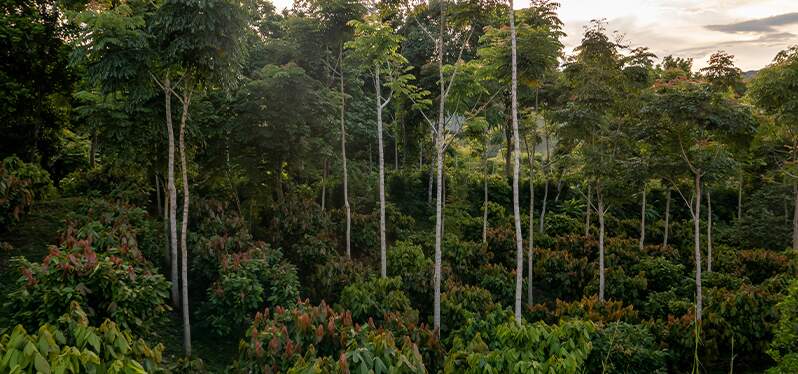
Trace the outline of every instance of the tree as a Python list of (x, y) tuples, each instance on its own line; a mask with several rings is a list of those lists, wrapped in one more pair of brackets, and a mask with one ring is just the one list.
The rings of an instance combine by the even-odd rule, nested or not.
[(714, 89), (721, 91), (730, 91), (736, 95), (741, 94), (744, 88), (742, 80), (742, 71), (734, 65), (734, 56), (722, 50), (712, 53), (709, 59), (707, 67), (701, 69), (700, 72), (711, 84)]
[(748, 94), (755, 104), (774, 119), (777, 131), (781, 138), (785, 139), (789, 145), (787, 149), (787, 155), (781, 164), (781, 172), (792, 180), (794, 206), (792, 244), (793, 249), (798, 249), (798, 173), (795, 168), (798, 164), (798, 95), (795, 91), (795, 85), (798, 80), (798, 46), (794, 46), (778, 53), (772, 63), (766, 68), (760, 71), (750, 84)]
[(646, 115), (650, 115), (652, 130), (658, 134), (657, 145), (681, 162), (682, 169), (688, 172), (688, 180), (691, 180), (693, 189), (689, 198), (677, 187), (677, 191), (688, 207), (693, 220), (696, 298), (696, 319), (701, 322), (703, 302), (701, 271), (702, 266), (700, 244), (700, 214), (703, 178), (708, 175), (730, 167), (731, 160), (729, 150), (732, 146), (746, 141), (755, 132), (756, 124), (748, 108), (716, 92), (707, 84), (700, 81), (683, 79), (677, 79), (670, 81), (656, 83), (652, 100), (642, 110)]
[(570, 91), (570, 99), (565, 108), (558, 111), (554, 117), (563, 124), (558, 135), (565, 146), (574, 150), (582, 161), (584, 173), (592, 187), (596, 200), (594, 207), (599, 219), (599, 300), (603, 301), (605, 286), (604, 243), (605, 216), (608, 210), (607, 197), (613, 184), (617, 181), (620, 169), (620, 156), (625, 152), (622, 147), (625, 136), (622, 120), (625, 107), (621, 103), (626, 83), (622, 70), (622, 60), (618, 51), (619, 45), (607, 37), (604, 22), (594, 20), (586, 29), (582, 42), (576, 49), (576, 55), (570, 58), (564, 72), (566, 85)]
[[(241, 42), (245, 29), (245, 14), (239, 5), (223, 0), (201, 1), (189, 0), (168, 0), (160, 4), (104, 4), (108, 9), (89, 10), (79, 16), (83, 23), (80, 57), (85, 59), (90, 76), (108, 92), (123, 89), (129, 91), (135, 97), (147, 97), (151, 91), (148, 83), (154, 82), (163, 92), (169, 147), (168, 175), (170, 235), (172, 262), (173, 302), (177, 302), (177, 247), (176, 190), (174, 180), (174, 137), (171, 102), (172, 95), (177, 97), (182, 106), (179, 133), (179, 145), (183, 186), (183, 213), (180, 244), (181, 258), (181, 294), (184, 325), (184, 345), (186, 356), (191, 355), (187, 268), (188, 257), (187, 238), (188, 232), (189, 192), (187, 150), (185, 139), (191, 101), (195, 90), (214, 84), (224, 86), (233, 83), (243, 52)], [(178, 80), (173, 84), (172, 79), (177, 76)]]
[[(412, 96), (413, 101), (420, 102), (426, 94), (411, 83), (415, 79), (413, 75), (408, 73), (407, 60), (400, 54), (399, 49), (402, 38), (396, 34), (392, 26), (381, 20), (381, 14), (372, 14), (363, 21), (351, 21), (350, 25), (355, 29), (354, 39), (347, 43), (347, 47), (353, 50), (358, 60), (362, 62), (372, 74), (376, 103), (379, 175), (378, 181), (380, 208), (380, 256), (381, 260), (380, 273), (383, 278), (387, 277), (386, 224), (385, 219), (385, 199), (383, 129), (383, 110), (391, 101), (394, 95)], [(389, 89), (389, 94), (383, 98), (382, 91), (383, 86)]]
[(518, 127), (518, 108), (517, 88), (518, 84), (517, 71), (517, 54), (516, 42), (515, 21), (513, 5), (513, 0), (509, 0), (509, 11), (511, 47), (511, 116), (513, 136), (514, 151), (513, 164), (513, 206), (515, 230), (516, 252), (516, 278), (515, 301), (515, 321), (520, 324), (522, 320), (521, 309), (522, 292), (523, 270), (523, 236), (521, 228), (519, 184), (520, 158), (520, 139)]

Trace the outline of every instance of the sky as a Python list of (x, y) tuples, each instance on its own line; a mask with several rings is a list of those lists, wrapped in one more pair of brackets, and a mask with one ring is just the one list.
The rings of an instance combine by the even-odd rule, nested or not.
[[(793, 44), (798, 44), (798, 0), (558, 0), (561, 5), (559, 14), (568, 35), (563, 41), (568, 54), (580, 41), (584, 26), (592, 19), (606, 19), (608, 31), (621, 33), (630, 46), (647, 46), (659, 57), (670, 55), (693, 58), (695, 69), (705, 66), (710, 54), (721, 49), (736, 56), (735, 62), (742, 70), (758, 70), (770, 63), (777, 52)], [(292, 0), (273, 0), (278, 10), (292, 5)], [(528, 7), (528, 0), (515, 0), (515, 8)]]

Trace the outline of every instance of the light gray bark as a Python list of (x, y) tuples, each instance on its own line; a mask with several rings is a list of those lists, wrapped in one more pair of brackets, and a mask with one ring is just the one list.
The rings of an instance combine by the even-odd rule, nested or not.
[(435, 138), (436, 158), (436, 223), (434, 265), (434, 301), (433, 326), (435, 335), (440, 337), (441, 315), (440, 317), (441, 307), (440, 303), (441, 291), (441, 277), (443, 222), (442, 197), (443, 161), (445, 146), (445, 139), (444, 135), (445, 127), (445, 103), (446, 99), (444, 75), (443, 74), (443, 63), (445, 52), (444, 36), (446, 12), (445, 3), (442, 6), (439, 25), (438, 46), (438, 60), (439, 86), (440, 90), (439, 101), (437, 130), (434, 133)]
[(169, 213), (169, 233), (171, 266), (171, 297), (173, 306), (177, 307), (179, 303), (178, 255), (177, 222), (177, 201), (174, 170), (175, 146), (175, 141), (172, 117), (171, 100), (172, 94), (170, 77), (167, 75), (163, 81), (164, 88), (166, 120), (168, 140), (167, 188), (169, 196), (168, 197), (169, 202), (168, 207)]
[(341, 136), (341, 146), (343, 181), (344, 206), (346, 218), (346, 254), (347, 258), (351, 258), (351, 211), (348, 196), (348, 174), (346, 150), (346, 136), (345, 113), (345, 97), (344, 76), (343, 57), (342, 59), (343, 44), (340, 45), (339, 52), (340, 86), (341, 102), (340, 114)]
[(379, 210), (380, 220), (380, 273), (383, 278), (387, 277), (386, 225), (385, 220), (384, 164), (383, 141), (383, 135), (382, 112), (384, 105), (382, 101), (381, 92), (380, 69), (379, 64), (375, 64), (375, 86), (376, 94), (377, 116), (378, 157), (378, 180), (378, 185), (380, 206)]
[(513, 182), (513, 205), (516, 240), (516, 279), (515, 302), (515, 318), (516, 322), (520, 323), (522, 319), (521, 311), (522, 295), (523, 269), (524, 256), (522, 230), (521, 226), (520, 205), (519, 183), (520, 175), (520, 141), (518, 125), (517, 104), (517, 72), (516, 39), (514, 15), (513, 0), (509, 0), (509, 10), (511, 42), (511, 73), (512, 77), (511, 88), (511, 110), (513, 133), (514, 151)]
[(182, 288), (181, 292), (182, 306), (184, 351), (186, 356), (191, 356), (191, 336), (189, 310), (187, 266), (188, 251), (187, 242), (189, 211), (189, 193), (187, 157), (185, 143), (185, 135), (191, 96), (188, 79), (185, 84), (185, 91), (183, 97), (183, 111), (181, 116), (181, 120), (179, 138), (179, 144), (181, 160), (181, 168), (183, 187), (183, 205), (181, 233), (181, 284)]

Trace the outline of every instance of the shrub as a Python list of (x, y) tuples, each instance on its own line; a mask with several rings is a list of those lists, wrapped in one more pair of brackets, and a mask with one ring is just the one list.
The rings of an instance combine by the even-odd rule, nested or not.
[(578, 301), (570, 302), (556, 301), (556, 306), (553, 312), (553, 322), (565, 318), (586, 320), (596, 322), (610, 322), (617, 321), (636, 322), (638, 319), (637, 313), (631, 305), (624, 305), (623, 302), (611, 300), (602, 302), (595, 295), (590, 297), (586, 297)]
[[(432, 288), (433, 261), (425, 256), (421, 247), (408, 242), (398, 241), (388, 250), (387, 259), (387, 270), (389, 276), (396, 276), (400, 277), (402, 282), (401, 287), (410, 299), (413, 305), (418, 307), (431, 305), (433, 296), (431, 292)], [(451, 248), (447, 246), (447, 250)]]
[(645, 325), (634, 325), (623, 322), (614, 322), (591, 334), (592, 350), (587, 361), (588, 372), (595, 373), (634, 373), (645, 374), (650, 373), (663, 374), (667, 373), (666, 360), (666, 353), (658, 348), (654, 337)]
[(441, 314), (442, 318), (441, 335), (446, 340), (450, 333), (466, 325), (468, 321), (475, 320), (480, 320), (500, 306), (494, 303), (491, 293), (484, 289), (472, 286), (452, 286), (446, 292), (441, 295)]
[[(293, 372), (307, 372), (300, 369), (316, 372), (347, 372), (347, 369), (383, 372), (414, 373), (425, 371), (418, 347), (420, 341), (434, 341), (432, 333), (427, 329), (404, 324), (394, 319), (390, 326), (399, 327), (409, 334), (403, 335), (369, 324), (361, 326), (353, 323), (351, 313), (347, 311), (338, 313), (323, 303), (315, 307), (302, 302), (295, 307), (287, 310), (280, 307), (275, 308), (273, 313), (268, 309), (255, 315), (253, 323), (240, 344), (240, 355), (231, 368), (237, 372)], [(335, 367), (334, 362), (338, 362), (339, 367)]]
[(650, 318), (666, 318), (670, 316), (681, 316), (687, 313), (693, 305), (692, 301), (684, 297), (679, 296), (673, 289), (667, 291), (655, 292), (650, 293), (641, 308), (643, 316)]
[(0, 372), (15, 373), (29, 372), (48, 373), (140, 373), (160, 371), (163, 346), (150, 347), (143, 340), (135, 338), (129, 330), (121, 329), (111, 320), (106, 320), (96, 327), (91, 323), (77, 302), (69, 304), (68, 313), (59, 318), (56, 324), (45, 324), (39, 327), (37, 333), (29, 334), (22, 325), (17, 325), (11, 333), (0, 336)]
[(585, 288), (593, 278), (596, 271), (593, 265), (584, 257), (575, 257), (570, 252), (561, 250), (549, 250), (535, 249), (534, 277), (535, 281), (535, 288), (542, 290), (544, 295), (550, 300), (560, 299), (567, 300), (577, 300), (582, 298)]
[(540, 322), (532, 324), (523, 322), (519, 325), (514, 320), (505, 320), (505, 322), (489, 330), (480, 331), (471, 339), (466, 341), (456, 337), (452, 348), (446, 358), (444, 373), (522, 373), (535, 372), (578, 373), (583, 371), (585, 362), (591, 350), (590, 335), (594, 329), (590, 322), (572, 321), (550, 326)]
[[(621, 268), (605, 268), (605, 294), (606, 298), (611, 299), (623, 300), (625, 303), (640, 306), (647, 295), (646, 291), (648, 283), (643, 274), (636, 274), (632, 276), (628, 274)], [(585, 294), (598, 294), (599, 284), (598, 273), (594, 279), (585, 290)]]
[(308, 280), (308, 286), (305, 287), (312, 300), (319, 302), (324, 300), (331, 304), (339, 300), (341, 291), (347, 286), (357, 282), (361, 282), (367, 277), (368, 267), (354, 260), (343, 257), (334, 257), (321, 264), (316, 265), (314, 271), (310, 276)]
[(60, 243), (73, 243), (77, 240), (88, 240), (99, 252), (111, 248), (116, 248), (130, 260), (137, 262), (139, 266), (151, 268), (150, 260), (161, 258), (160, 254), (164, 254), (165, 244), (162, 229), (148, 218), (145, 210), (122, 202), (112, 202), (100, 199), (93, 199), (79, 205), (77, 209), (69, 214), (66, 219), (66, 227), (61, 231), (59, 239)]
[(479, 267), (477, 278), (477, 286), (490, 291), (496, 301), (501, 304), (506, 306), (513, 305), (515, 298), (515, 275), (502, 266), (494, 264), (487, 264)]
[(461, 282), (473, 284), (479, 282), (479, 274), (478, 269), (484, 265), (490, 263), (493, 257), (493, 253), (489, 251), (487, 245), (480, 243), (470, 242), (451, 238), (447, 238), (443, 245), (445, 249), (443, 253), (444, 260), (450, 264), (454, 274)]
[(87, 240), (68, 242), (60, 248), (51, 247), (49, 255), (40, 263), (32, 263), (22, 257), (14, 259), (22, 275), (17, 281), (17, 289), (9, 294), (5, 306), (11, 320), (29, 327), (36, 326), (43, 322), (53, 322), (66, 312), (70, 302), (77, 302), (86, 312), (94, 324), (99, 323), (106, 319), (112, 319), (124, 329), (130, 329), (138, 335), (151, 331), (154, 324), (162, 319), (168, 310), (169, 283), (160, 275), (140, 266), (125, 256), (120, 249), (112, 248), (97, 254)]
[(779, 316), (778, 322), (774, 329), (774, 338), (767, 351), (768, 355), (773, 358), (777, 365), (769, 372), (780, 373), (798, 372), (798, 329), (795, 328), (798, 323), (798, 281), (793, 281), (789, 287), (788, 294), (782, 301), (777, 304), (777, 309)]
[(54, 188), (48, 173), (35, 164), (24, 162), (16, 156), (10, 156), (0, 161), (0, 227), (8, 227), (20, 220), (23, 215), (27, 213), (34, 200), (43, 198), (54, 193)]
[(402, 290), (402, 278), (398, 277), (386, 278), (379, 277), (370, 279), (363, 282), (354, 283), (346, 287), (342, 292), (338, 305), (339, 309), (351, 311), (352, 317), (355, 321), (364, 322), (371, 318), (380, 321), (386, 313), (392, 312), (399, 313), (408, 322), (418, 322), (418, 312), (413, 309), (409, 299)]
[(203, 306), (203, 313), (214, 334), (223, 335), (243, 329), (250, 320), (250, 316), (265, 305), (278, 306), (292, 306), (299, 297), (299, 284), (295, 267), (283, 260), (281, 251), (273, 249), (264, 243), (258, 241), (246, 252), (229, 254), (221, 259), (219, 277), (207, 291), (208, 300)]
[(640, 259), (639, 264), (633, 268), (643, 276), (647, 280), (648, 290), (656, 292), (663, 292), (674, 288), (677, 289), (688, 287), (691, 282), (685, 275), (685, 266), (681, 264), (672, 262), (663, 257), (644, 257)]
[(151, 191), (152, 185), (143, 171), (144, 169), (110, 165), (104, 165), (100, 167), (88, 170), (75, 170), (62, 179), (59, 184), (65, 195), (83, 197), (103, 197), (143, 206), (148, 203), (148, 198)]
[(786, 256), (778, 252), (760, 249), (755, 250), (743, 250), (738, 252), (737, 257), (739, 262), (739, 266), (736, 270), (738, 275), (748, 277), (752, 283), (757, 284), (761, 283), (765, 280), (777, 274), (785, 272), (788, 269), (790, 262)]

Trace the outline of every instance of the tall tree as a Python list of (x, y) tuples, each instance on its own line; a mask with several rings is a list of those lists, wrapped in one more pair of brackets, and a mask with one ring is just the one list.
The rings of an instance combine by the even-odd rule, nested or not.
[(680, 161), (683, 169), (688, 172), (687, 179), (691, 180), (693, 189), (689, 197), (677, 187), (677, 191), (688, 207), (693, 219), (694, 251), (696, 296), (696, 319), (701, 322), (703, 305), (701, 269), (700, 229), (702, 188), (704, 177), (730, 167), (731, 161), (729, 150), (734, 145), (747, 141), (755, 130), (756, 124), (748, 108), (716, 92), (704, 82), (692, 80), (678, 79), (660, 83), (655, 86), (653, 99), (641, 111), (651, 116), (652, 132), (658, 134), (658, 147), (668, 150), (668, 154)]
[(760, 71), (750, 84), (748, 94), (756, 105), (766, 113), (774, 118), (778, 135), (785, 140), (788, 145), (786, 155), (783, 159), (781, 171), (792, 183), (794, 210), (792, 226), (792, 249), (798, 249), (798, 173), (796, 167), (798, 163), (798, 92), (794, 89), (798, 81), (798, 46), (793, 46), (778, 53), (773, 62), (764, 69)]
[[(354, 39), (347, 43), (347, 47), (352, 49), (357, 59), (363, 62), (373, 77), (373, 83), (375, 91), (377, 126), (378, 154), (378, 183), (380, 207), (380, 273), (382, 277), (387, 277), (387, 254), (385, 208), (384, 156), (383, 137), (383, 111), (391, 101), (394, 95), (412, 96), (414, 101), (421, 101), (426, 93), (410, 83), (415, 79), (413, 75), (408, 73), (410, 67), (406, 66), (408, 62), (399, 52), (402, 37), (397, 34), (391, 25), (383, 21), (381, 14), (371, 14), (363, 21), (354, 20), (349, 23), (355, 30)], [(388, 95), (383, 97), (382, 91), (383, 87), (388, 89)]]

